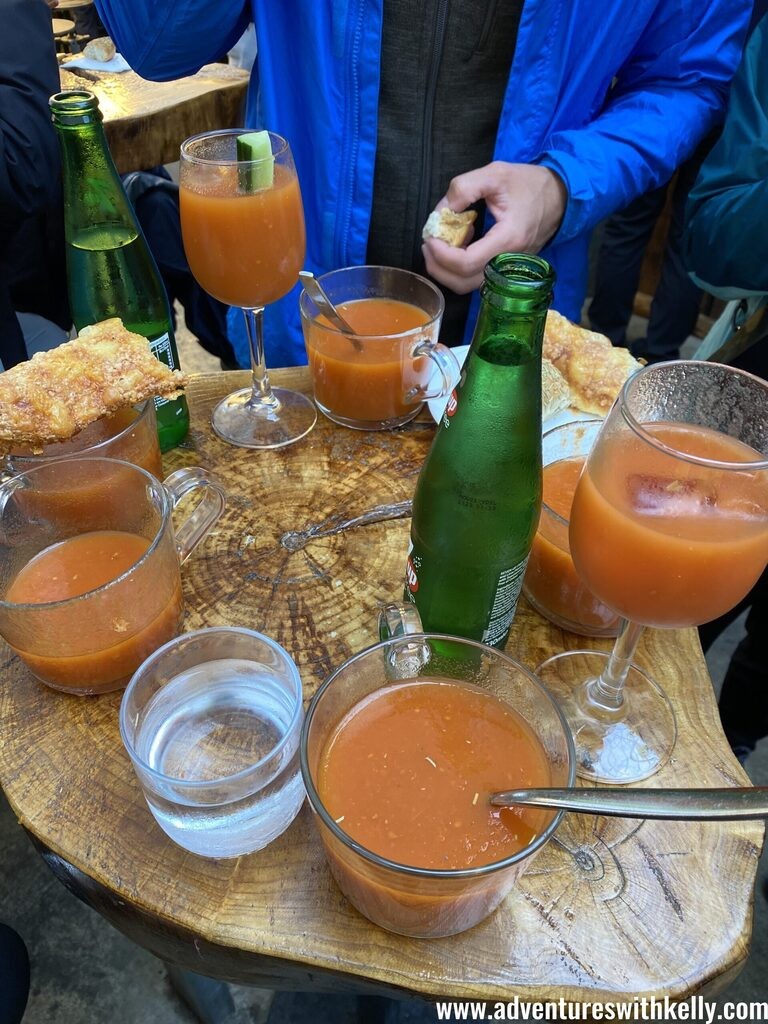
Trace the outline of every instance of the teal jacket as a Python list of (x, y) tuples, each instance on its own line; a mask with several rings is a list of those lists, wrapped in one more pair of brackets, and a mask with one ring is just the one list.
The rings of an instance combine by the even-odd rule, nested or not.
[(730, 302), (695, 354), (700, 358), (706, 358), (721, 347), (736, 329), (747, 323), (768, 298), (768, 243), (766, 234), (768, 219), (768, 20), (767, 16), (754, 28), (733, 83), (726, 118), (720, 138), (704, 161), (687, 203), (683, 255), (692, 277), (704, 289)]
[[(525, 0), (495, 144), (495, 160), (542, 163), (556, 171), (566, 183), (569, 199), (561, 229), (542, 254), (554, 264), (557, 274), (555, 307), (578, 321), (587, 283), (587, 250), (593, 225), (641, 193), (664, 182), (722, 116), (730, 80), (739, 59), (751, 0)], [(95, 0), (103, 21), (126, 59), (145, 78), (163, 80), (190, 74), (231, 47), (249, 22), (254, 19), (259, 50), (248, 97), (247, 123), (252, 128), (268, 127), (289, 139), (295, 156), (304, 200), (308, 232), (307, 267), (316, 272), (365, 262), (374, 181), (383, 0), (109, 0)], [(268, 309), (266, 348), (270, 365), (305, 361), (295, 293)]]

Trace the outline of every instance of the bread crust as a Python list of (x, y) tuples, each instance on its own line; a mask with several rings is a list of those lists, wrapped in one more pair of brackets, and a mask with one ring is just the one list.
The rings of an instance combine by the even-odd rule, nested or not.
[(187, 381), (178, 370), (172, 371), (153, 355), (147, 339), (127, 330), (119, 319), (114, 318), (83, 329), (77, 339), (40, 353), (0, 374), (0, 452), (4, 453), (22, 445), (38, 452), (47, 444), (68, 439), (86, 426), (105, 415), (155, 396), (176, 397)]
[(551, 309), (547, 315), (542, 355), (553, 363), (567, 381), (570, 388), (572, 404), (578, 409), (599, 416), (607, 415), (626, 380), (643, 365), (627, 349), (614, 347), (606, 336), (580, 327)]
[(548, 359), (544, 358), (542, 362), (542, 420), (546, 420), (554, 414), (567, 408), (571, 405), (571, 393), (569, 385), (561, 373)]
[(460, 247), (466, 241), (477, 215), (476, 211), (469, 210), (457, 213), (445, 207), (431, 213), (422, 231), (422, 238), (436, 237), (455, 247)]

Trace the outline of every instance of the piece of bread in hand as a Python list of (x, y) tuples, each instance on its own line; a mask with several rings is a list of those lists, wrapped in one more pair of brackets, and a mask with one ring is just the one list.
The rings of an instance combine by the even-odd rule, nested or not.
[(106, 415), (156, 396), (175, 398), (185, 384), (185, 377), (177, 370), (172, 371), (153, 355), (147, 339), (127, 330), (119, 319), (114, 318), (80, 330), (78, 338), (47, 351), (37, 353), (29, 361), (21, 363), (0, 374), (0, 453), (23, 446), (39, 453), (46, 444), (68, 439), (84, 427)]
[(542, 354), (555, 365), (569, 385), (572, 403), (577, 409), (603, 417), (609, 412), (625, 381), (643, 365), (627, 349), (614, 347), (607, 337), (574, 324), (553, 309), (547, 313)]
[(546, 420), (554, 414), (567, 408), (571, 405), (571, 394), (569, 385), (558, 369), (547, 359), (542, 359), (542, 420)]
[(422, 230), (422, 238), (437, 237), (455, 247), (459, 247), (464, 243), (477, 216), (476, 211), (469, 210), (457, 213), (445, 207), (431, 213)]
[(116, 53), (115, 45), (110, 37), (101, 37), (90, 40), (83, 49), (83, 56), (94, 61), (106, 63), (112, 59)]

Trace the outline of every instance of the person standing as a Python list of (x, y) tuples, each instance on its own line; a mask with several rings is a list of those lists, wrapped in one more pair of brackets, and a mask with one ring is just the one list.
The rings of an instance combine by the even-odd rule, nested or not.
[(66, 336), (70, 325), (64, 268), (64, 240), (59, 152), (48, 106), (48, 97), (60, 88), (50, 13), (44, 0), (0, 0), (0, 19), (4, 28), (0, 35), (0, 219), (0, 360), (6, 369), (27, 358), (28, 351), (60, 343)]
[[(501, 251), (541, 252), (557, 269), (555, 308), (578, 321), (587, 281), (587, 249), (593, 225), (668, 178), (721, 116), (730, 79), (738, 61), (750, 7), (748, 0), (636, 0), (632, 3), (595, 4), (592, 0), (439, 0), (360, 0), (274, 3), (267, 0), (178, 0), (167, 17), (159, 18), (153, 0), (96, 0), (102, 18), (126, 59), (142, 76), (163, 80), (191, 73), (232, 46), (250, 20), (255, 21), (258, 53), (251, 80), (247, 120), (250, 128), (268, 127), (289, 139), (298, 167), (308, 227), (307, 267), (316, 273), (379, 259), (429, 274), (453, 295), (446, 317), (447, 340), (455, 344), (472, 331), (483, 267)], [(421, 229), (431, 209), (442, 202), (457, 210), (484, 203), (488, 230), (462, 250), (430, 238), (422, 246)], [(295, 293), (267, 310), (267, 343), (273, 363), (305, 361)]]
[[(726, 342), (747, 330), (745, 322), (747, 315), (759, 321), (746, 337), (752, 344), (731, 362), (768, 380), (768, 315), (758, 315), (768, 307), (768, 239), (764, 231), (768, 210), (768, 15), (760, 21), (751, 36), (733, 84), (727, 114), (720, 137), (704, 163), (688, 199), (683, 254), (695, 282), (713, 294), (728, 301), (726, 309), (703, 342), (699, 353), (716, 354)], [(700, 627), (701, 646), (706, 650), (729, 623), (748, 608), (745, 637), (738, 644), (725, 675), (719, 702), (722, 725), (732, 748), (743, 764), (760, 739), (768, 735), (768, 697), (765, 686), (768, 673), (768, 573), (766, 570), (750, 594), (726, 616)]]
[[(681, 346), (696, 328), (702, 291), (689, 276), (682, 259), (681, 244), (685, 207), (689, 192), (702, 161), (714, 139), (709, 136), (676, 172), (673, 184), (660, 186), (635, 199), (626, 209), (615, 214), (606, 221), (597, 260), (594, 293), (588, 309), (588, 318), (592, 329), (608, 337), (614, 346), (630, 348), (633, 355), (650, 363), (679, 358)], [(651, 302), (646, 334), (628, 345), (627, 330), (633, 311), (646, 250), (659, 218), (669, 202), (669, 224), (664, 244), (660, 278)]]

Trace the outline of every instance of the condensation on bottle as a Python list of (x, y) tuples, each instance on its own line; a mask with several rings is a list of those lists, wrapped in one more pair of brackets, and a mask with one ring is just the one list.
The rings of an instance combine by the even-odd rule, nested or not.
[(479, 315), (461, 380), (450, 397), (416, 485), (404, 595), (416, 605), (425, 630), (464, 637), (499, 647), (505, 645), (513, 619), (541, 505), (541, 355), (546, 314), (552, 299), (554, 273), (549, 263), (536, 255), (506, 253), (496, 257), (486, 266)]
[[(180, 367), (167, 295), (157, 267), (109, 152), (96, 95), (86, 90), (69, 90), (51, 96), (50, 106), (61, 149), (69, 301), (74, 325), (78, 329), (114, 317), (121, 319), (126, 328), (147, 338), (154, 355), (172, 369)], [(155, 399), (160, 447), (164, 451), (178, 444), (189, 431), (189, 412), (184, 396), (173, 400)]]

